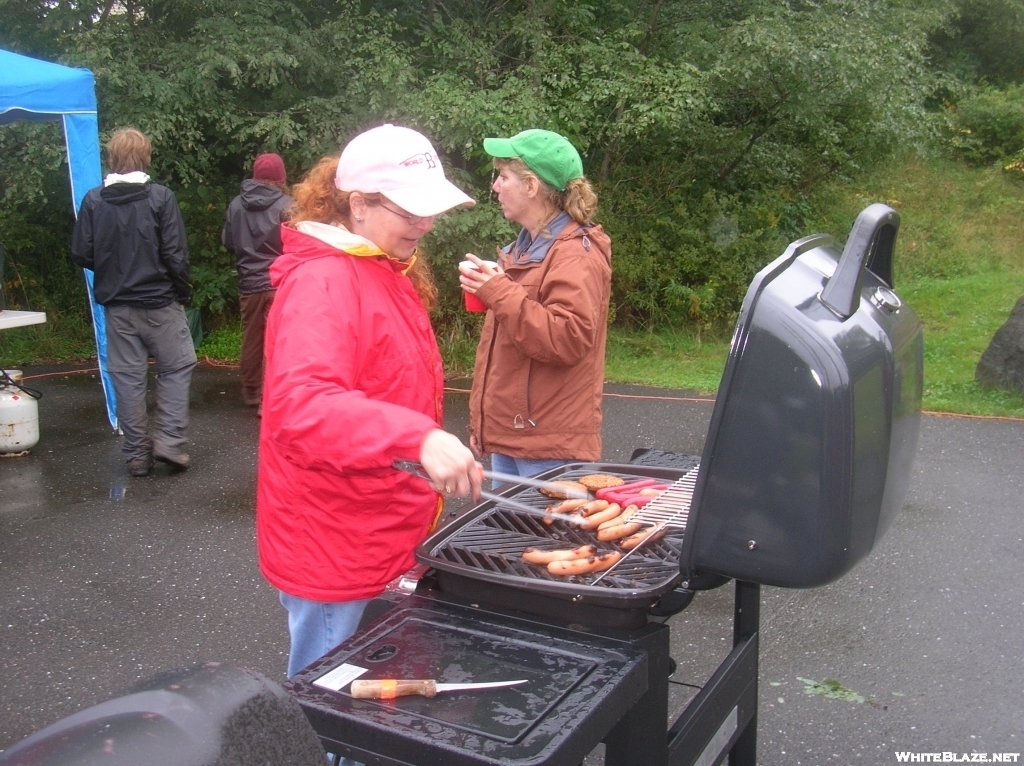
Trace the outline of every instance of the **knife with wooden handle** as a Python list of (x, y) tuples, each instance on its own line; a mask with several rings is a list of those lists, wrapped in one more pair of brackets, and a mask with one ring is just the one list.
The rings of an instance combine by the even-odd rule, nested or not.
[(434, 679), (414, 680), (385, 679), (381, 680), (354, 680), (351, 685), (351, 697), (361, 699), (392, 699), (403, 696), (419, 695), (431, 698), (440, 693), (454, 691), (505, 687), (525, 683), (526, 680), (480, 683), (437, 683)]

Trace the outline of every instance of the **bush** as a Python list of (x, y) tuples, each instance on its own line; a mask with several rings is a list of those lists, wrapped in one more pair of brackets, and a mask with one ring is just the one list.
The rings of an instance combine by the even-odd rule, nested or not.
[(990, 87), (961, 102), (952, 114), (951, 127), (953, 134), (951, 143), (964, 159), (974, 164), (983, 164), (1006, 160), (1024, 149), (1024, 84), (1002, 90)]
[(786, 238), (781, 227), (785, 205), (780, 198), (728, 195), (710, 191), (697, 200), (679, 196), (660, 209), (641, 217), (629, 217), (628, 210), (612, 209), (605, 220), (613, 245), (613, 292), (614, 322), (627, 326), (653, 328), (659, 326), (695, 326), (699, 328), (732, 324), (750, 281), (758, 270), (782, 252)]

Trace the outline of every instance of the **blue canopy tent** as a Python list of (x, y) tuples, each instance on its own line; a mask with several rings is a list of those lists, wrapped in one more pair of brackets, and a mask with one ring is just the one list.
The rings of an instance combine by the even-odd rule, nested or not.
[[(93, 73), (87, 69), (67, 67), (0, 50), (0, 125), (18, 120), (39, 121), (61, 120), (64, 128), (74, 208), (76, 216), (86, 192), (102, 182), (96, 99)], [(109, 419), (113, 428), (117, 429), (116, 404), (113, 386), (107, 370), (107, 352), (105, 334), (105, 314), (102, 306), (96, 304), (93, 292), (93, 272), (85, 270), (85, 278), (94, 325), (100, 374)]]

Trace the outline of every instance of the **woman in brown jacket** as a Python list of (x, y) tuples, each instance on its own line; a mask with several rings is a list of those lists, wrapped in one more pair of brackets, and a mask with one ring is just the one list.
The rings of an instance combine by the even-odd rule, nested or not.
[(485, 138), (484, 148), (493, 158), (498, 175), (493, 185), (505, 217), (523, 227), (515, 241), (501, 250), (496, 268), (469, 253), (466, 258), (478, 268), (460, 268), (461, 288), (481, 300), (489, 308), (477, 351), (470, 405), (471, 446), (480, 454), (490, 454), (492, 470), (526, 477), (573, 460), (598, 460), (601, 455), (602, 392), (611, 276), (611, 241), (600, 226), (592, 222), (598, 200), (584, 174), (579, 154), (567, 139), (548, 130), (526, 130), (509, 139)]

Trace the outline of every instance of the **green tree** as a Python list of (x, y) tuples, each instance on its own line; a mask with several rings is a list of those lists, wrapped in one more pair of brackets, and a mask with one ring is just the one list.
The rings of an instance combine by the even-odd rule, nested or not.
[(1024, 58), (1021, 41), (1024, 36), (1024, 0), (960, 0), (948, 23), (938, 28), (932, 37), (934, 55), (939, 65), (969, 82), (982, 81), (992, 85), (1001, 86), (1024, 83)]
[[(358, 131), (387, 120), (420, 129), (435, 141), (454, 180), (485, 202), (492, 169), (481, 139), (537, 126), (560, 131), (578, 145), (601, 200), (600, 219), (613, 235), (615, 255), (614, 314), (619, 322), (650, 324), (727, 321), (737, 309), (750, 277), (813, 219), (807, 199), (816, 187), (900, 148), (932, 139), (939, 123), (924, 106), (946, 82), (928, 61), (929, 41), (955, 21), (953, 0), (397, 0), (125, 0), (94, 3), (0, 0), (0, 12), (12, 20), (0, 33), (0, 45), (90, 68), (96, 73), (103, 133), (130, 123), (154, 139), (153, 175), (177, 191), (189, 231), (197, 297), (210, 315), (233, 310), (232, 260), (218, 243), (221, 214), (257, 152), (281, 152), (293, 180), (323, 154), (334, 153)], [(494, 204), (442, 218), (428, 245), (445, 298), (439, 321), (457, 323), (460, 316), (454, 266), (467, 250), (486, 254), (515, 234)], [(30, 169), (5, 164), (0, 179), (5, 189), (37, 190), (20, 201), (5, 193), (3, 221), (28, 220), (30, 208), (54, 204)]]

